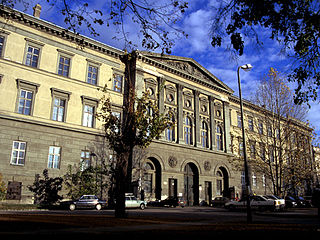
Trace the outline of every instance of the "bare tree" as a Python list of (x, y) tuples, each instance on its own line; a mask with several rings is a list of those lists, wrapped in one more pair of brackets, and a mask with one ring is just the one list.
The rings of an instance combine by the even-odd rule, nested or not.
[[(304, 121), (307, 115), (308, 107), (301, 105), (294, 105), (293, 96), (284, 77), (274, 69), (272, 67), (261, 83), (252, 99), (253, 104), (247, 101), (246, 105), (256, 110), (245, 113), (247, 126), (245, 130), (247, 137), (247, 156), (251, 174), (260, 175), (264, 176), (264, 186), (276, 195), (283, 195), (288, 191), (295, 192), (296, 189), (311, 181), (313, 172), (311, 158), (311, 144), (313, 129)], [(243, 166), (243, 154), (242, 139), (239, 134), (235, 130), (232, 142), (232, 146), (234, 153), (238, 152), (238, 157), (232, 161), (236, 169), (242, 170)]]
[[(304, 122), (307, 114), (307, 107), (302, 105), (296, 105), (293, 100), (293, 95), (289, 88), (285, 79), (279, 72), (271, 68), (267, 76), (261, 83), (252, 101), (260, 107), (260, 111), (255, 118), (255, 122), (250, 124), (254, 124), (254, 129), (247, 128), (247, 132), (251, 141), (249, 145), (249, 151), (251, 155), (251, 160), (252, 171), (257, 171), (265, 175), (271, 181), (274, 194), (280, 195), (297, 184), (302, 185), (305, 180), (309, 178), (310, 169), (311, 153), (311, 139), (312, 129)], [(258, 151), (254, 148), (254, 144), (258, 145)]]
[[(183, 14), (188, 7), (188, 3), (182, 0), (165, 0), (161, 1), (139, 0), (108, 0), (100, 1), (95, 7), (91, 1), (69, 0), (58, 1), (56, 0), (40, 0), (39, 3), (48, 4), (58, 12), (63, 18), (68, 30), (72, 31), (76, 33), (80, 33), (85, 30), (94, 36), (98, 36), (102, 33), (96, 30), (100, 26), (110, 27), (116, 28), (116, 32), (113, 38), (124, 41), (125, 47), (131, 50), (137, 49), (137, 44), (132, 39), (138, 34), (142, 48), (153, 51), (159, 49), (164, 53), (170, 53), (175, 40), (180, 37), (187, 37), (186, 33), (178, 27), (177, 23), (181, 18)], [(30, 4), (28, 0), (0, 0), (0, 4), (12, 8), (18, 5), (22, 5), (25, 11), (30, 8)]]

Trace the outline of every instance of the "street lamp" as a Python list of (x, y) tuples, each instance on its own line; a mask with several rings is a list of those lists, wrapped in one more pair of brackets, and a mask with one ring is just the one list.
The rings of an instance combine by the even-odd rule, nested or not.
[(247, 202), (247, 222), (250, 223), (252, 222), (252, 216), (250, 202), (250, 196), (251, 192), (250, 185), (250, 181), (248, 167), (246, 151), (246, 145), (245, 134), (244, 123), (243, 110), (242, 95), (241, 91), (240, 74), (240, 69), (244, 70), (245, 71), (249, 71), (252, 69), (252, 65), (250, 64), (244, 64), (246, 65), (239, 66), (237, 72), (238, 79), (239, 93), (240, 102), (241, 120), (242, 133), (243, 145), (244, 167), (245, 173), (246, 195), (247, 194), (246, 200)]

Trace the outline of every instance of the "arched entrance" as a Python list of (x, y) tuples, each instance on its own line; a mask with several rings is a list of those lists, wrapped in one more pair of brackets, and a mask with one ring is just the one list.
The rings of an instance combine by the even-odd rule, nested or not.
[(187, 205), (190, 206), (199, 205), (199, 174), (198, 169), (194, 163), (187, 163), (184, 169), (184, 198), (187, 202)]
[(216, 173), (217, 181), (217, 195), (221, 195), (225, 197), (230, 197), (229, 186), (229, 176), (227, 170), (223, 167), (219, 167), (219, 168)]
[(143, 175), (142, 187), (143, 193), (146, 198), (152, 198), (161, 199), (161, 166), (158, 160), (154, 158), (148, 158), (143, 167), (144, 168)]

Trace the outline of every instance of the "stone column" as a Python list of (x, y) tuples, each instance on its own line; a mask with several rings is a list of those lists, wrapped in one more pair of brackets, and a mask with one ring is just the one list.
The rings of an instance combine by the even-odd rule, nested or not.
[(178, 106), (177, 123), (177, 132), (178, 134), (177, 139), (177, 143), (181, 143), (184, 141), (183, 138), (183, 103), (183, 86), (178, 84), (177, 85), (177, 96)]
[(214, 98), (213, 96), (209, 96), (209, 105), (210, 123), (210, 146), (209, 146), (211, 150), (215, 150), (216, 149), (215, 132), (216, 131), (215, 126), (216, 128), (215, 122), (214, 115), (215, 117)]

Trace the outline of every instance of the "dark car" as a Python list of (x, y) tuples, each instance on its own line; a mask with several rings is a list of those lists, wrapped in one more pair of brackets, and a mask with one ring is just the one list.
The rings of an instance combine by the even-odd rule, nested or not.
[(291, 196), (286, 196), (285, 199), (285, 203), (286, 207), (292, 208), (293, 207), (297, 207), (297, 204), (295, 199)]
[(179, 207), (183, 207), (186, 205), (186, 201), (183, 198), (179, 197), (180, 198), (176, 197), (169, 197), (165, 199), (160, 201), (160, 206), (174, 207), (181, 206)]
[(213, 207), (223, 207), (226, 205), (224, 204), (230, 201), (230, 199), (226, 197), (215, 197), (211, 202), (210, 206), (211, 205)]
[(93, 195), (82, 195), (78, 200), (72, 201), (64, 201), (60, 203), (60, 206), (67, 208), (68, 208), (72, 211), (76, 209), (92, 209), (101, 210), (102, 208), (107, 206), (107, 202), (102, 200), (99, 200), (97, 196)]

